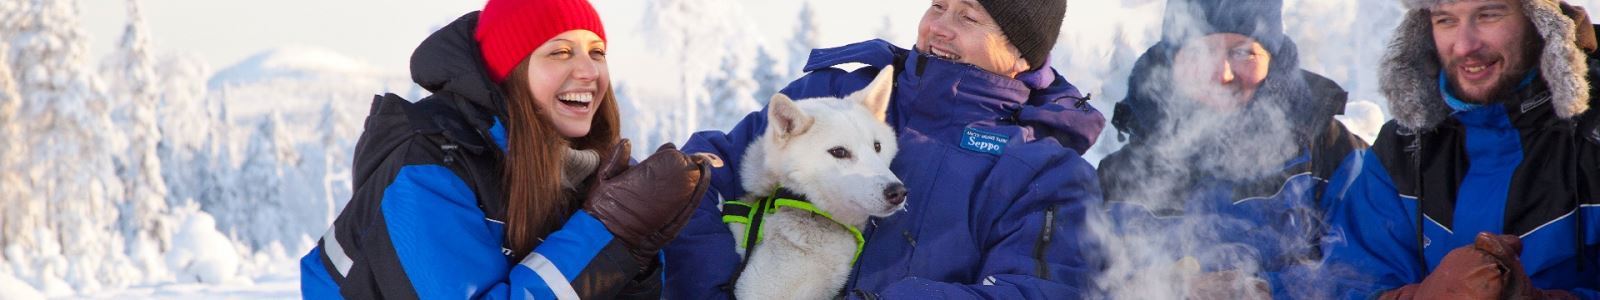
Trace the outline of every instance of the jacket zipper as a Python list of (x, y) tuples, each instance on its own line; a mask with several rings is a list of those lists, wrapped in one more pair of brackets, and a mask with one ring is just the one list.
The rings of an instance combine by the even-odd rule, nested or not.
[(1053, 233), (1053, 225), (1055, 212), (1057, 209), (1057, 205), (1051, 205), (1045, 212), (1043, 226), (1035, 248), (1034, 254), (1036, 262), (1038, 277), (1044, 280), (1050, 280), (1050, 274), (1048, 269), (1048, 265), (1045, 260), (1046, 249), (1051, 240)]

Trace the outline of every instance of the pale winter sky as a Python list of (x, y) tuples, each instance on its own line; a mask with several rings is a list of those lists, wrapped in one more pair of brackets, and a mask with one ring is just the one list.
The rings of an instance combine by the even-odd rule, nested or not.
[[(337, 1), (315, 0), (242, 1), (237, 0), (142, 0), (141, 7), (157, 50), (164, 52), (178, 51), (196, 54), (218, 71), (256, 53), (283, 46), (311, 46), (329, 49), (358, 59), (389, 72), (403, 72), (414, 47), (434, 29), (469, 11), (480, 9), (484, 0), (343, 0)], [(915, 35), (915, 26), (927, 0), (811, 0), (817, 9), (824, 45), (835, 45), (869, 39), (877, 32), (886, 16), (892, 18), (901, 43), (908, 43)], [(91, 37), (90, 58), (99, 59), (109, 51), (120, 36), (126, 19), (126, 0), (78, 0), (84, 26)], [(747, 19), (771, 41), (786, 38), (791, 34), (802, 0), (736, 0), (748, 14)], [(608, 30), (635, 29), (649, 0), (593, 0)], [(624, 41), (611, 36), (613, 46), (636, 47), (624, 36)]]
[[(310, 46), (324, 48), (356, 58), (392, 74), (404, 74), (411, 50), (436, 27), (445, 24), (464, 13), (481, 8), (484, 0), (288, 0), (266, 1), (216, 0), (142, 0), (142, 7), (157, 50), (164, 52), (184, 52), (198, 55), (215, 70), (220, 70), (256, 53), (283, 46)], [(928, 0), (734, 0), (747, 14), (746, 19), (774, 45), (790, 36), (801, 3), (811, 1), (821, 22), (821, 40), (824, 46), (839, 45), (873, 38), (887, 16), (892, 20), (897, 44), (906, 45), (915, 37), (915, 26)], [(90, 58), (99, 59), (113, 47), (125, 24), (126, 0), (78, 0), (86, 29), (91, 37)], [(648, 0), (593, 0), (609, 31), (635, 31)], [(1071, 11), (1066, 26), (1104, 24), (1118, 16)], [(611, 43), (616, 47), (642, 47), (636, 37), (613, 34)], [(1569, 0), (1568, 2), (1591, 7), (1599, 0)]]

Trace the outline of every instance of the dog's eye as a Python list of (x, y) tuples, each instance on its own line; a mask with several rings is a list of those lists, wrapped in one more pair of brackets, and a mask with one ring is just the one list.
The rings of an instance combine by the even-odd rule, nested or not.
[(881, 153), (881, 143), (876, 141), (875, 141), (873, 145), (874, 151), (877, 153)]
[(829, 154), (836, 158), (841, 159), (847, 159), (851, 157), (851, 153), (846, 149), (842, 147), (835, 147), (828, 150)]

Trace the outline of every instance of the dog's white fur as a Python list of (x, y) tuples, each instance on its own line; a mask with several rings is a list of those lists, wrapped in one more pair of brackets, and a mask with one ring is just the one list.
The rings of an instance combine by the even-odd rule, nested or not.
[[(742, 162), (742, 185), (749, 194), (744, 201), (753, 203), (770, 195), (778, 185), (807, 197), (818, 209), (829, 213), (839, 222), (862, 228), (872, 216), (885, 217), (903, 208), (904, 202), (892, 204), (884, 197), (885, 187), (902, 184), (888, 167), (897, 150), (894, 132), (883, 122), (893, 88), (893, 67), (886, 67), (867, 87), (844, 98), (793, 101), (781, 94), (775, 95), (768, 104), (768, 125), (764, 134), (753, 142)], [(738, 252), (749, 259), (736, 284), (735, 293), (739, 299), (830, 299), (839, 293), (848, 277), (857, 242), (845, 228), (819, 215), (798, 209), (782, 209), (765, 217), (763, 239), (754, 249), (754, 255)], [(745, 239), (743, 224), (729, 224), (739, 242)], [(829, 150), (843, 148), (849, 152), (849, 158), (836, 158)]]

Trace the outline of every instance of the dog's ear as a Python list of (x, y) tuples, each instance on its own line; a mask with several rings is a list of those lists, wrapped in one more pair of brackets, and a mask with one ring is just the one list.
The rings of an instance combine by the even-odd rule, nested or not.
[(891, 65), (883, 68), (871, 83), (863, 89), (852, 94), (846, 98), (862, 105), (880, 121), (885, 121), (890, 98), (893, 92), (895, 68)]
[(785, 95), (778, 93), (768, 102), (768, 132), (769, 136), (777, 137), (781, 140), (785, 140), (790, 137), (804, 133), (810, 128), (815, 119), (807, 115), (796, 104)]

